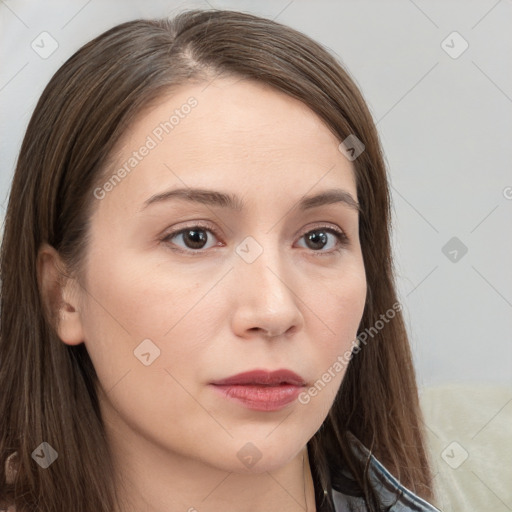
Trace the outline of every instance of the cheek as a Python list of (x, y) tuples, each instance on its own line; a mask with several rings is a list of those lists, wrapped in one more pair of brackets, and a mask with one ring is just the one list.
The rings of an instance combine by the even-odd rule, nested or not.
[[(215, 338), (219, 319), (227, 316), (219, 313), (219, 304), (223, 303), (216, 294), (222, 287), (207, 293), (211, 286), (207, 280), (202, 282), (194, 271), (180, 272), (136, 256), (127, 256), (130, 252), (126, 251), (108, 258), (96, 256), (90, 260), (91, 268), (97, 269), (88, 283), (90, 293), (86, 295), (87, 304), (83, 315), (85, 343), (102, 387), (109, 395), (110, 399), (117, 401), (116, 408), (123, 409), (128, 417), (137, 413), (138, 408), (154, 412), (188, 411), (188, 415), (205, 413), (191, 397), (199, 393), (202, 380), (214, 373), (209, 368), (205, 371), (203, 361), (208, 359), (208, 347)], [(177, 422), (175, 415), (164, 420)]]
[(305, 404), (310, 403), (327, 413), (335, 397), (344, 376), (355, 346), (357, 333), (363, 315), (366, 299), (367, 287), (364, 269), (359, 266), (351, 272), (346, 272), (342, 279), (330, 281), (324, 288), (323, 292), (317, 299), (318, 307), (310, 314), (309, 325), (320, 327), (317, 333), (312, 331), (313, 327), (308, 331), (308, 337), (312, 344), (310, 352), (315, 362), (316, 374), (316, 379), (312, 387), (305, 391), (299, 401)]
[(312, 303), (316, 305), (313, 311), (327, 328), (327, 332), (331, 335), (327, 344), (331, 349), (343, 347), (346, 342), (352, 341), (356, 336), (363, 315), (367, 293), (367, 285), (364, 267), (361, 262), (358, 260), (351, 265), (344, 269), (336, 279), (323, 279), (321, 287), (315, 288), (315, 296)]
[[(103, 276), (98, 271), (89, 285), (90, 290), (83, 316), (85, 344), (98, 376), (99, 382), (106, 395), (106, 400), (103, 405), (105, 413), (109, 418), (120, 416), (124, 421), (112, 420), (119, 424), (128, 423), (133, 430), (148, 436), (162, 436), (162, 443), (171, 438), (180, 438), (184, 432), (192, 433), (191, 418), (197, 423), (207, 423), (208, 416), (195, 397), (198, 393), (198, 385), (195, 367), (200, 365), (199, 357), (208, 336), (204, 331), (204, 322), (198, 323), (193, 307), (198, 300), (198, 295), (192, 291), (190, 286), (180, 286), (180, 279), (159, 280), (156, 272), (151, 272), (145, 265), (140, 265), (141, 272), (113, 260), (108, 269), (103, 267)], [(102, 266), (95, 262), (98, 269)]]
[(121, 340), (126, 345), (128, 338), (132, 349), (144, 339), (164, 339), (172, 336), (173, 331), (179, 328), (182, 321), (190, 312), (201, 291), (197, 277), (180, 271), (176, 268), (165, 268), (147, 256), (131, 253), (126, 249), (115, 254), (96, 253), (89, 263), (90, 267), (96, 269), (87, 283), (90, 290), (87, 299), (84, 321), (91, 335), (91, 339), (96, 339), (110, 333), (110, 337)]
[(339, 286), (338, 291), (334, 291), (335, 299), (337, 303), (338, 313), (332, 316), (341, 323), (351, 329), (353, 337), (355, 337), (364, 311), (367, 294), (367, 284), (364, 264), (360, 253), (353, 266), (348, 270)]

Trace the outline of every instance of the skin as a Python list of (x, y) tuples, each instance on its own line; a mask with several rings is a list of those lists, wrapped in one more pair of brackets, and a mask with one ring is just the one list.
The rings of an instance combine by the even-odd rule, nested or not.
[[(186, 85), (140, 117), (125, 135), (113, 171), (120, 167), (163, 120), (193, 96), (199, 104), (112, 190), (96, 201), (84, 283), (69, 279), (60, 291), (64, 302), (60, 310), (59, 338), (68, 345), (85, 343), (99, 378), (99, 394), (102, 414), (114, 456), (118, 489), (123, 498), (122, 511), (279, 512), (314, 511), (315, 504), (307, 444), (326, 418), (344, 374), (342, 369), (305, 405), (296, 400), (276, 412), (253, 411), (216, 393), (208, 383), (251, 369), (292, 369), (312, 386), (352, 344), (363, 314), (366, 293), (366, 277), (358, 233), (358, 212), (339, 202), (300, 213), (294, 206), (303, 196), (341, 187), (358, 200), (353, 166), (337, 148), (340, 142), (314, 113), (300, 102), (263, 84), (237, 78), (220, 78), (207, 85)], [(238, 194), (247, 204), (242, 212), (178, 200), (158, 203), (141, 210), (144, 202), (154, 194), (180, 187), (200, 187)], [(50, 294), (61, 262), (52, 247), (42, 246), (39, 259), (42, 286)], [(210, 223), (218, 233), (200, 231), (207, 238), (202, 249), (183, 234), (162, 242), (168, 232), (196, 225)], [(309, 245), (305, 234), (322, 227), (339, 227), (349, 238), (348, 246), (340, 246), (335, 235), (324, 231), (328, 241)], [(147, 338), (160, 348), (160, 356), (146, 367), (133, 352)], [(235, 250), (250, 235), (264, 251), (249, 264)], [(236, 453), (249, 442), (256, 446), (262, 458), (250, 468), (241, 463)], [(171, 248), (200, 252), (197, 257)]]

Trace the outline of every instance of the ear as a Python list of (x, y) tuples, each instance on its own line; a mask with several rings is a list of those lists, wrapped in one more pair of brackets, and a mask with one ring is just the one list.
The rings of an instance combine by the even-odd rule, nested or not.
[(12, 452), (7, 458), (5, 462), (5, 469), (4, 467), (6, 478), (6, 483), (12, 485), (14, 482), (18, 471), (17, 466), (18, 462), (17, 460), (18, 456), (18, 452)]
[(81, 288), (78, 282), (67, 274), (66, 268), (56, 250), (49, 244), (43, 243), (39, 249), (37, 259), (38, 282), (43, 305), (52, 322), (60, 339), (68, 345), (78, 345), (84, 341), (82, 322), (80, 314), (80, 306)]

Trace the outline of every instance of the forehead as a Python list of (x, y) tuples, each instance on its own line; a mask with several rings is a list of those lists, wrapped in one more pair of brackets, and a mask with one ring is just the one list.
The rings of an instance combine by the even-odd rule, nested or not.
[(197, 186), (215, 189), (228, 189), (246, 196), (291, 193), (301, 196), (316, 188), (342, 187), (356, 197), (354, 168), (338, 149), (339, 140), (313, 111), (301, 102), (262, 83), (241, 78), (223, 78), (207, 83), (183, 86), (162, 99), (134, 122), (123, 136), (121, 147), (107, 177), (111, 176), (124, 167), (122, 182), (116, 184), (108, 195), (110, 202), (119, 201), (140, 207), (149, 196), (171, 187)]

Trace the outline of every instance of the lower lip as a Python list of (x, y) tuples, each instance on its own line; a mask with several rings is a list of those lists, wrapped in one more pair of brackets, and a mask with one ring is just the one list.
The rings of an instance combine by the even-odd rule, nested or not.
[(302, 387), (290, 384), (284, 384), (277, 386), (239, 385), (213, 385), (214, 388), (224, 396), (230, 399), (235, 400), (250, 409), (258, 411), (266, 411), (266, 412), (279, 410), (288, 404), (296, 400), (302, 389)]

